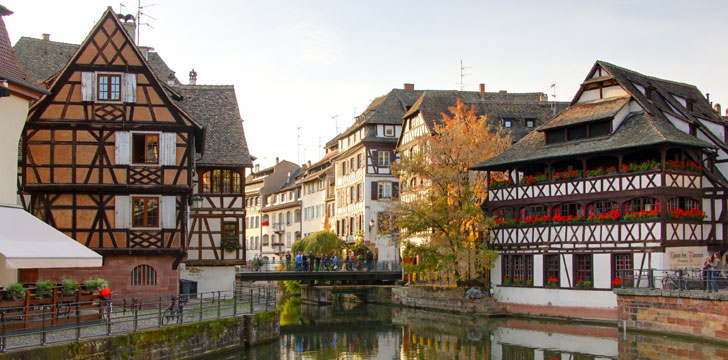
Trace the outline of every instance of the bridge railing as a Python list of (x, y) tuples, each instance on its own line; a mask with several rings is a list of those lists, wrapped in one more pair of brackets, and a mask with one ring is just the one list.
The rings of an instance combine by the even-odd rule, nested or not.
[(402, 270), (401, 264), (397, 261), (375, 261), (368, 263), (365, 261), (356, 261), (352, 263), (340, 260), (335, 263), (331, 262), (327, 264), (323, 262), (313, 266), (303, 264), (297, 265), (294, 259), (289, 263), (264, 263), (260, 265), (241, 268), (238, 272), (266, 272), (287, 271), (306, 272), (351, 271), (355, 272), (360, 271), (371, 271), (369, 272), (385, 271), (389, 272)]

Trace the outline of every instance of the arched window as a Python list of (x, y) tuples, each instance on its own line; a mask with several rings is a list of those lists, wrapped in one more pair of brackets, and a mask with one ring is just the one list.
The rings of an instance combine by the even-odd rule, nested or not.
[(202, 187), (201, 191), (204, 193), (241, 193), (242, 191), (241, 174), (236, 171), (228, 169), (207, 170), (202, 176)]
[(134, 268), (131, 275), (131, 286), (153, 286), (157, 285), (157, 274), (154, 268), (150, 265), (142, 264), (144, 265), (139, 265)]

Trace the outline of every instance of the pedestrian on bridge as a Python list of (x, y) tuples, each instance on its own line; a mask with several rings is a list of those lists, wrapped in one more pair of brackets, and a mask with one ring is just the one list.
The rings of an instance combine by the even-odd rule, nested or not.
[(290, 251), (288, 251), (285, 256), (286, 266), (286, 271), (291, 271), (291, 255)]
[(295, 262), (295, 271), (302, 271), (302, 268), (303, 256), (301, 251), (298, 251), (296, 255)]

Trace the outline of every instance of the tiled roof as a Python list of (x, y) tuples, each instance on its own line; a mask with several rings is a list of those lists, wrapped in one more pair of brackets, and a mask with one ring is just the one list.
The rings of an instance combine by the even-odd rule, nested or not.
[(24, 70), (19, 63), (10, 41), (10, 39), (2, 16), (10, 15), (12, 12), (0, 4), (0, 79), (4, 79), (35, 90), (37, 91), (46, 92), (43, 88), (37, 84), (35, 84), (32, 78)]
[(408, 108), (414, 104), (423, 91), (419, 90), (393, 89), (385, 95), (375, 98), (363, 112), (361, 115), (357, 116), (354, 124), (341, 134), (341, 136), (347, 136), (360, 128), (365, 124), (394, 124), (401, 125), (402, 121), (402, 116), (406, 113)]
[[(42, 82), (63, 69), (64, 66), (69, 62), (79, 46), (78, 44), (73, 44), (33, 38), (23, 36), (19, 39), (14, 48), (20, 63), (32, 78), (38, 82)], [(147, 61), (152, 70), (160, 81), (165, 84), (167, 83), (169, 76), (173, 72), (156, 52), (149, 51)], [(179, 85), (179, 80), (174, 76), (175, 83)]]
[(230, 85), (180, 85), (172, 88), (178, 93), (183, 96), (183, 100), (176, 103), (205, 127), (205, 140), (203, 157), (195, 163), (205, 166), (252, 166), (252, 160), (248, 150), (235, 92), (234, 87)]
[[(439, 123), (442, 119), (443, 114), (451, 115), (449, 108), (455, 106), (458, 97), (468, 106), (473, 105), (477, 114), (487, 116), (489, 122), (494, 128), (501, 124), (503, 119), (511, 119), (515, 122), (510, 130), (514, 141), (518, 140), (552, 117), (554, 106), (557, 114), (561, 112), (567, 107), (568, 103), (562, 102), (553, 102), (541, 101), (542, 93), (513, 93), (499, 92), (495, 93), (487, 92), (482, 100), (479, 92), (463, 91), (425, 90), (405, 116), (406, 118), (421, 114), (430, 131), (434, 132), (435, 123)], [(524, 119), (534, 119), (534, 128), (526, 128)]]
[[(624, 149), (652, 146), (659, 144), (672, 144), (700, 148), (715, 148), (715, 145), (688, 134), (676, 128), (665, 115), (665, 113), (676, 114), (675, 109), (690, 121), (691, 117), (698, 116), (716, 121), (721, 121), (719, 116), (709, 105), (698, 89), (694, 86), (646, 76), (599, 60), (594, 66), (602, 66), (614, 80), (628, 92), (630, 96), (573, 105), (563, 113), (525, 137), (502, 153), (475, 166), (474, 169), (493, 169), (556, 158), (566, 158), (578, 155), (601, 153)], [(563, 126), (574, 121), (582, 121), (615, 113), (631, 99), (637, 101), (645, 111), (631, 113), (611, 135), (592, 139), (546, 145), (543, 129)], [(688, 110), (671, 96), (676, 95), (693, 101), (693, 110)], [(635, 85), (653, 88), (655, 93), (648, 99)]]

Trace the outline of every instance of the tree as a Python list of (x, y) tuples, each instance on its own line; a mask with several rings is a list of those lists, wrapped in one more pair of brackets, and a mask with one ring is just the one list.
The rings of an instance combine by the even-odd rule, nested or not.
[[(405, 257), (420, 256), (417, 264), (405, 264), (405, 269), (411, 272), (430, 271), (454, 271), (458, 277), (464, 272), (482, 274), (490, 267), (496, 253), (488, 248), (487, 243), (479, 240), (479, 234), (493, 226), (492, 218), (486, 216), (480, 207), (488, 194), (485, 175), (468, 170), (474, 165), (505, 150), (512, 142), (509, 134), (501, 127), (492, 130), (485, 116), (478, 116), (473, 106), (469, 107), (458, 98), (456, 105), (448, 108), (452, 116), (443, 113), (442, 121), (434, 126), (435, 135), (428, 138), (421, 144), (422, 151), (403, 158), (391, 167), (402, 184), (410, 184), (412, 179), (424, 179), (425, 190), (419, 191), (415, 197), (396, 202), (392, 210), (398, 226), (402, 229), (400, 240), (404, 247)], [(424, 237), (428, 238), (426, 242), (416, 243), (411, 240)]]
[(312, 234), (305, 238), (297, 241), (292, 245), (291, 250), (294, 254), (300, 251), (307, 253), (311, 252), (315, 254), (328, 254), (336, 252), (338, 253), (344, 246), (344, 242), (340, 239), (337, 236), (333, 231), (323, 230)]

